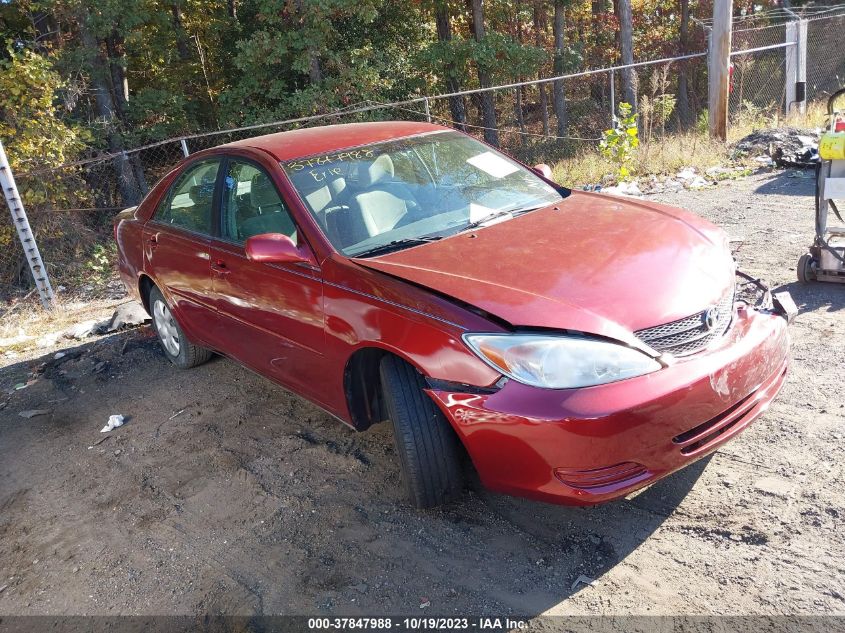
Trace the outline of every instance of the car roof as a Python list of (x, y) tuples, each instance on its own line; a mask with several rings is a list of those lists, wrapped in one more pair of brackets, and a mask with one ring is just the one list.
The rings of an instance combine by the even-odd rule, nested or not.
[(427, 123), (408, 121), (385, 121), (376, 122), (341, 124), (299, 129), (249, 138), (226, 144), (221, 147), (256, 148), (266, 151), (281, 161), (335, 151), (425, 133), (448, 130), (452, 128)]

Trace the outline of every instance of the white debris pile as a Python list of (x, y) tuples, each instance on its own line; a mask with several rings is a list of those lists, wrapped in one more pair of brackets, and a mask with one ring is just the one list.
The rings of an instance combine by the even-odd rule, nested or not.
[(124, 416), (119, 414), (109, 416), (108, 423), (99, 431), (102, 433), (106, 433), (111, 431), (123, 425), (125, 421)]
[(601, 193), (606, 193), (623, 196), (634, 197), (641, 197), (644, 196), (636, 181), (623, 181), (614, 186), (608, 187), (601, 189)]

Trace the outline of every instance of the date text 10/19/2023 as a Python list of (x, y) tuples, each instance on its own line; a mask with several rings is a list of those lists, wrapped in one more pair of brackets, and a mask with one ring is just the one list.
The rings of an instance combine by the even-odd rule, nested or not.
[(492, 617), (407, 617), (403, 618), (385, 617), (337, 617), (333, 618), (308, 618), (308, 630), (421, 630), (436, 631), (459, 630), (502, 631), (522, 630), (529, 629), (527, 620)]

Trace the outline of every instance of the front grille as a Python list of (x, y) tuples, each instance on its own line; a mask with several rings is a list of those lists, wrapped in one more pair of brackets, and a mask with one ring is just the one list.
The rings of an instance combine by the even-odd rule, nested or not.
[(681, 356), (692, 354), (707, 347), (726, 332), (731, 322), (733, 314), (735, 287), (733, 286), (715, 307), (716, 314), (712, 327), (708, 327), (707, 320), (708, 309), (676, 321), (637, 331), (634, 333), (638, 338), (658, 352)]

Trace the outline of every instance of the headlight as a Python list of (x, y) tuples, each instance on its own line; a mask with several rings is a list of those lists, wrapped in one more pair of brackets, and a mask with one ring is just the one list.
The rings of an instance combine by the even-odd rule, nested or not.
[(462, 337), (469, 347), (483, 360), (508, 377), (525, 384), (542, 388), (557, 389), (584, 387), (608, 383), (646, 374), (659, 370), (663, 365), (640, 351), (618, 344), (575, 336), (528, 334), (466, 334)]

